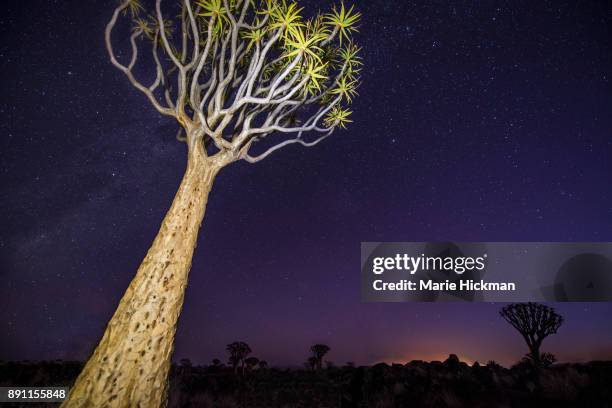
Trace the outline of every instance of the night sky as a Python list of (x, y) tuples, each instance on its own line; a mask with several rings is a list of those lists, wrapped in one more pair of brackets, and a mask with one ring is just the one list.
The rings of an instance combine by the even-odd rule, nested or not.
[[(353, 107), (355, 124), (313, 148), (287, 147), (259, 164), (237, 163), (221, 171), (213, 189), (195, 256), (177, 336), (175, 357), (206, 364), (215, 356), (225, 360), (225, 345), (238, 339), (248, 342), (256, 355), (274, 365), (299, 365), (307, 358), (309, 345), (321, 341), (332, 347), (328, 359), (338, 363), (442, 359), (454, 352), (467, 361), (514, 363), (527, 351), (521, 337), (497, 315), (500, 304), (363, 304), (360, 299), (359, 249), (361, 241), (489, 240), (508, 241), (612, 241), (612, 5), (602, 1), (397, 1), (356, 2), (364, 16), (359, 36), (365, 62), (362, 87)], [(0, 18), (0, 222), (0, 359), (85, 359), (93, 348), (155, 235), (182, 176), (186, 159), (185, 146), (175, 140), (176, 124), (159, 115), (108, 60), (102, 35), (114, 1), (38, 1), (5, 3)], [(612, 304), (555, 304), (566, 320), (559, 333), (544, 342), (543, 350), (554, 352), (562, 362), (612, 357)], [(309, 10), (327, 6), (325, 2), (303, 1)]]

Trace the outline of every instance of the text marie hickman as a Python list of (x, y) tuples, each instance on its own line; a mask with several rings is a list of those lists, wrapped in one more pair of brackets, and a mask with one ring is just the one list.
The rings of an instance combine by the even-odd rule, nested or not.
[[(478, 272), (482, 271), (486, 268), (487, 254), (476, 257), (458, 257), (426, 256), (422, 254), (418, 256), (411, 256), (407, 254), (397, 254), (391, 257), (377, 257), (372, 260), (372, 271), (376, 276), (390, 270), (404, 271), (412, 275), (419, 271), (438, 271), (453, 272), (458, 275), (471, 271)], [(483, 280), (462, 279), (457, 281), (445, 280), (419, 279), (418, 283), (412, 280), (403, 279), (395, 282), (385, 282), (381, 279), (373, 280), (373, 290), (378, 291), (505, 291), (516, 291), (516, 284), (512, 282), (487, 282)]]
[(443, 281), (425, 280), (419, 280), (418, 283), (414, 281), (404, 279), (396, 282), (385, 282), (381, 280), (375, 280), (373, 283), (373, 289), (376, 291), (463, 291), (516, 291), (516, 284), (512, 282), (487, 282), (483, 280), (478, 281), (472, 280), (459, 280), (459, 282), (452, 282), (448, 280)]

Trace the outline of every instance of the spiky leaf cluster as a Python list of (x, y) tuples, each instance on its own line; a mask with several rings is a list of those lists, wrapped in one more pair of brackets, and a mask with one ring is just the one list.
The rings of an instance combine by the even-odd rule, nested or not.
[[(181, 0), (175, 12), (158, 13), (155, 7), (148, 14), (140, 0), (124, 0), (121, 10), (133, 19), (133, 34), (153, 42), (153, 49), (161, 76), (155, 83), (163, 85), (163, 97), (169, 106), (160, 103), (158, 111), (180, 117), (179, 122), (200, 125), (206, 135), (225, 148), (232, 144), (231, 148), (240, 148), (273, 132), (295, 130), (301, 136), (304, 131), (322, 131), (344, 128), (351, 122), (349, 106), (357, 94), (362, 64), (359, 48), (352, 37), (357, 31), (361, 14), (342, 2), (326, 13), (310, 14), (294, 0)], [(224, 129), (228, 122), (233, 122), (234, 129)], [(179, 81), (171, 80), (170, 75), (179, 75)], [(253, 129), (253, 123), (259, 123), (260, 129)]]
[(339, 9), (333, 8), (332, 12), (325, 16), (325, 23), (339, 33), (339, 39), (341, 44), (344, 39), (349, 39), (352, 33), (357, 31), (356, 23), (361, 19), (361, 13), (355, 12), (353, 6), (347, 9), (345, 6), (344, 2), (342, 2)]

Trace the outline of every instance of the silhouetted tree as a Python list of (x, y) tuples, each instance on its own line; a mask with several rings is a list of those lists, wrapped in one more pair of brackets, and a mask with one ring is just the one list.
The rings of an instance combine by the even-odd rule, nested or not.
[(502, 367), (497, 362), (493, 360), (489, 360), (486, 365), (487, 368), (494, 370), (500, 369)]
[(316, 364), (318, 369), (322, 369), (322, 360), (325, 355), (329, 352), (330, 348), (330, 347), (324, 344), (316, 344), (311, 347), (312, 354), (314, 355), (312, 356), (316, 358)]
[(244, 373), (244, 361), (247, 356), (251, 353), (251, 349), (246, 342), (238, 341), (227, 345), (226, 350), (229, 354), (229, 362), (232, 366), (236, 374), (238, 365), (241, 364), (243, 373)]
[(212, 372), (218, 372), (225, 366), (218, 358), (214, 358), (216, 359), (213, 359), (210, 366), (209, 365), (209, 370)]
[[(516, 329), (522, 335), (530, 350), (528, 356), (536, 367), (542, 366), (543, 357), (540, 353), (540, 347), (544, 339), (551, 334), (555, 334), (565, 319), (552, 308), (538, 303), (529, 302), (525, 303), (511, 304), (505, 307), (500, 310), (500, 315)], [(546, 362), (550, 361), (549, 353), (545, 356)]]
[(235, 373), (237, 373), (237, 368), (240, 362), (240, 359), (236, 356), (230, 355), (228, 359), (228, 365), (230, 365)]
[(308, 358), (306, 363), (305, 363), (308, 368), (314, 371), (317, 365), (317, 358), (313, 356), (312, 356)]
[(265, 369), (269, 366), (268, 365), (267, 361), (263, 360), (260, 360), (259, 363), (259, 368), (261, 369)]
[(181, 358), (179, 362), (178, 370), (181, 376), (191, 372), (192, 366), (192, 362), (187, 358)]

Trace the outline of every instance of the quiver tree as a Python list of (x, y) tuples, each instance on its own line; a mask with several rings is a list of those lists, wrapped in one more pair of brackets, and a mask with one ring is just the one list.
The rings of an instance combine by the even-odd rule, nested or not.
[(252, 351), (250, 347), (247, 343), (241, 341), (237, 341), (227, 345), (226, 350), (230, 356), (228, 360), (233, 369), (236, 374), (238, 365), (241, 365), (242, 370), (244, 375), (244, 369), (245, 359)]
[(313, 371), (316, 369), (317, 365), (317, 358), (313, 356), (309, 356), (311, 357), (308, 357), (306, 363), (305, 362), (306, 367)]
[[(306, 16), (296, 3), (288, 0), (182, 0), (171, 2), (156, 0), (150, 5), (138, 0), (123, 0), (115, 9), (105, 31), (105, 44), (112, 64), (127, 76), (130, 83), (145, 96), (159, 113), (175, 120), (178, 125), (177, 139), (186, 143), (187, 160), (186, 170), (172, 204), (162, 223), (158, 234), (107, 326), (102, 338), (74, 385), (64, 406), (124, 407), (128, 406), (157, 407), (165, 403), (168, 373), (177, 321), (182, 305), (193, 253), (213, 181), (221, 168), (240, 159), (254, 164), (287, 145), (314, 146), (351, 121), (348, 106), (356, 93), (361, 62), (358, 48), (352, 40), (360, 14), (343, 5), (331, 9), (329, 13)], [(113, 30), (125, 21), (131, 24), (126, 57), (113, 43)], [(143, 60), (149, 60), (149, 70), (141, 68)], [(148, 71), (151, 75), (150, 81), (142, 80)]]
[[(511, 304), (504, 307), (500, 310), (500, 315), (518, 331), (523, 337), (529, 348), (529, 352), (527, 356), (536, 368), (542, 366), (542, 356), (540, 353), (540, 348), (544, 339), (551, 334), (555, 334), (564, 321), (563, 317), (555, 312), (554, 308), (541, 304), (529, 302), (525, 303)], [(550, 360), (550, 356), (545, 356), (546, 361)]]
[(312, 346), (311, 347), (311, 351), (315, 360), (317, 369), (322, 369), (322, 365), (323, 357), (329, 352), (330, 348), (330, 347), (324, 344), (316, 344)]
[(179, 372), (181, 375), (185, 375), (186, 373), (190, 373), (193, 367), (191, 360), (187, 358), (182, 358), (179, 363)]

